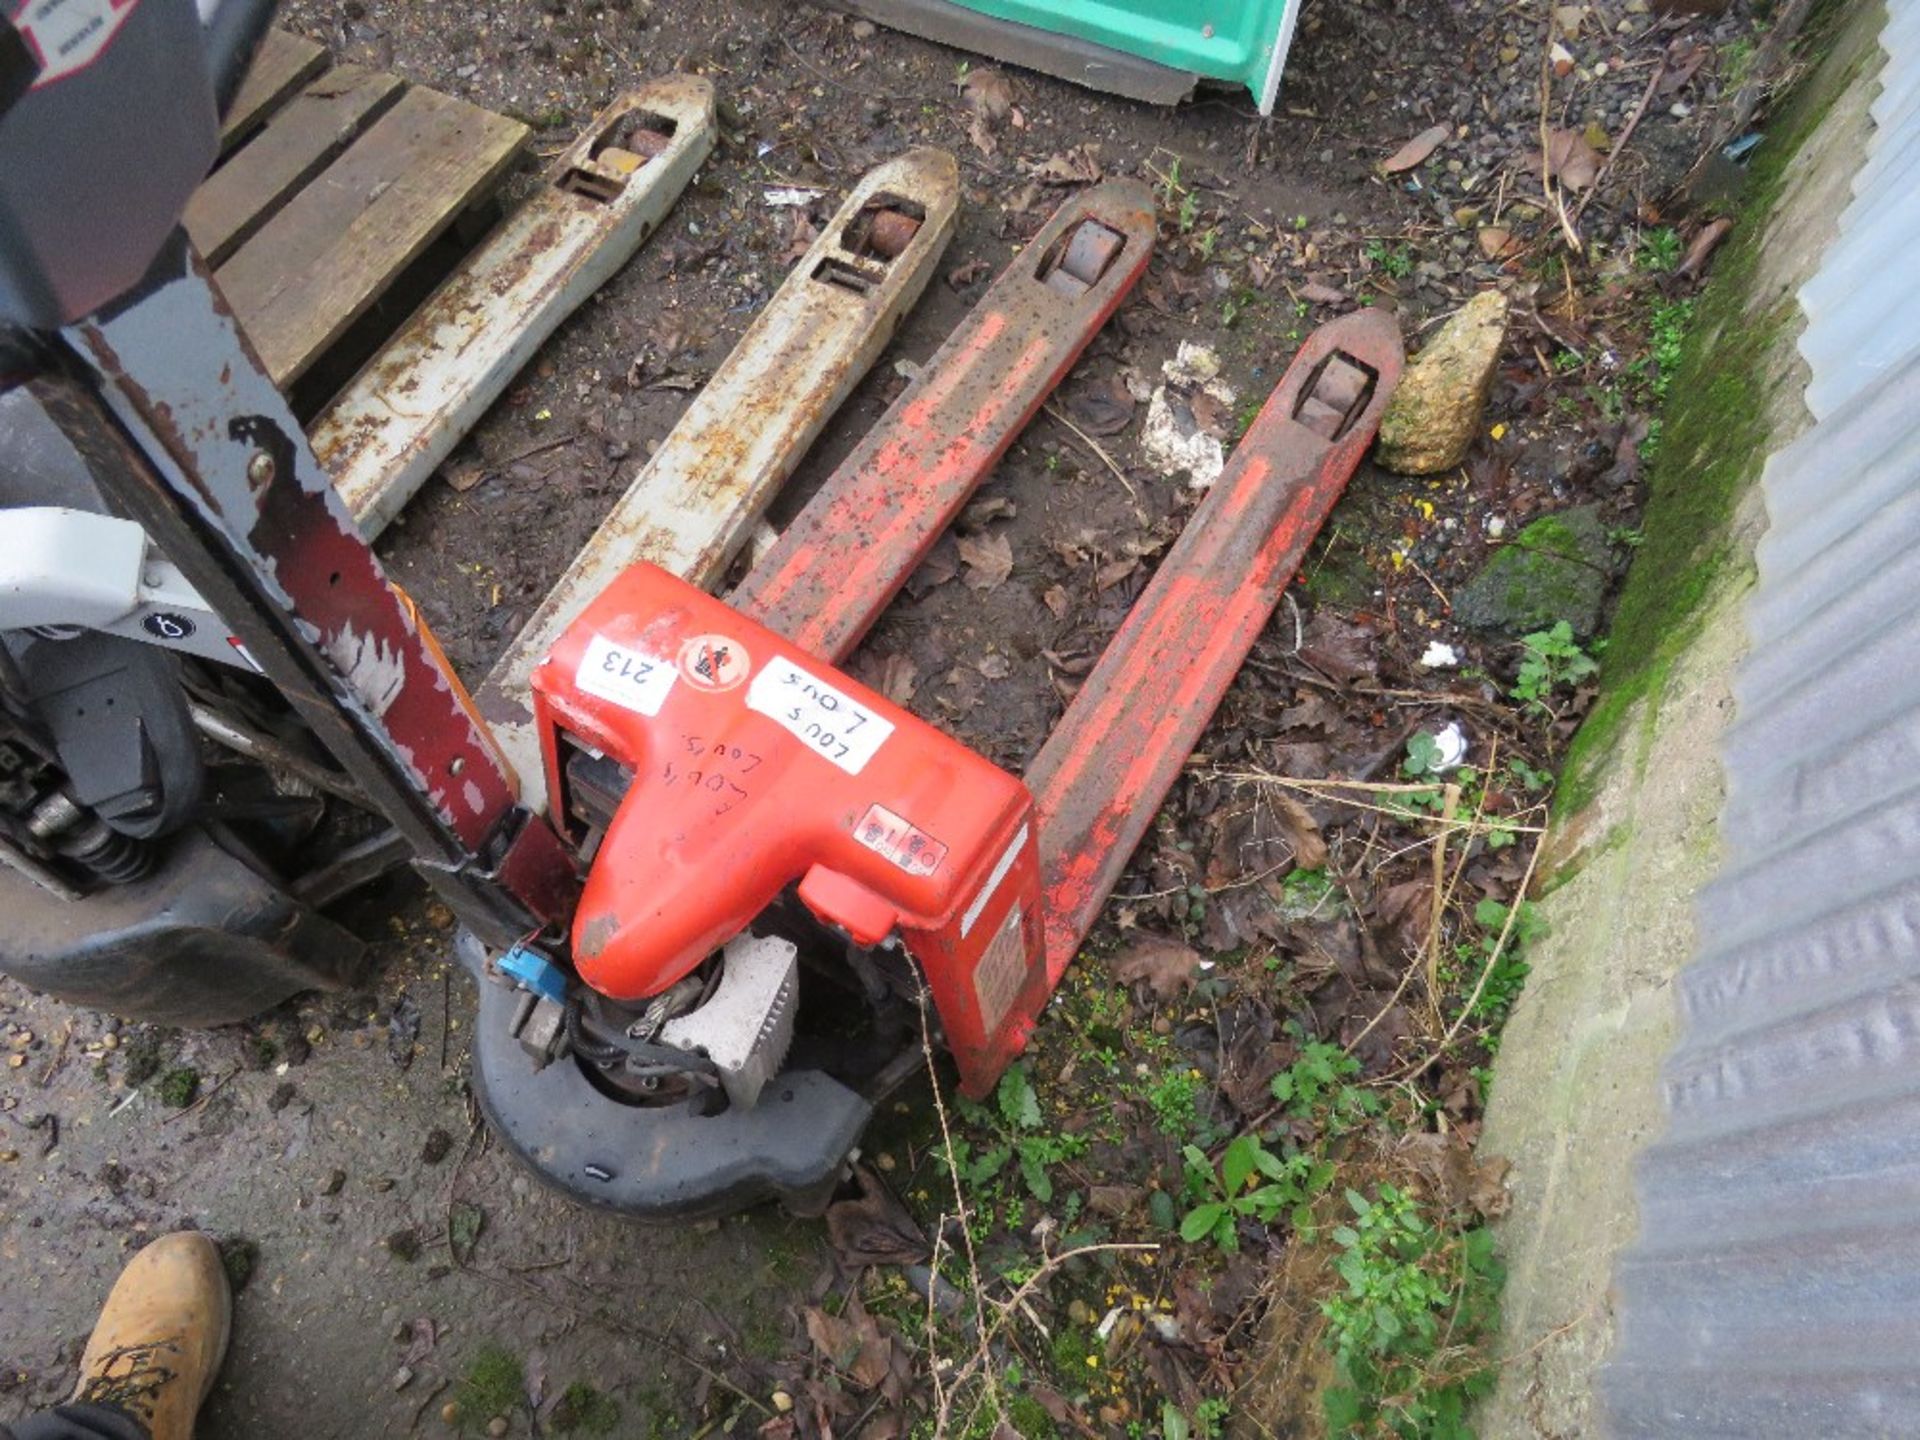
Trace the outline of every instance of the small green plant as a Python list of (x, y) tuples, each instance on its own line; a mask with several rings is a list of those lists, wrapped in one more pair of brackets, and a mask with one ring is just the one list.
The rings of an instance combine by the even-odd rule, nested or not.
[(1180, 1136), (1191, 1134), (1199, 1125), (1198, 1101), (1205, 1088), (1203, 1078), (1189, 1067), (1168, 1071), (1145, 1090), (1146, 1098), (1155, 1115), (1158, 1127), (1165, 1135)]
[(1671, 227), (1662, 227), (1643, 233), (1635, 259), (1638, 269), (1659, 273), (1670, 272), (1677, 266), (1684, 250), (1678, 232)]
[[(1337, 1134), (1366, 1117), (1377, 1115), (1381, 1109), (1378, 1097), (1369, 1089), (1344, 1083), (1360, 1073), (1360, 1062), (1336, 1045), (1320, 1040), (1305, 1040), (1295, 1063), (1277, 1073), (1271, 1081), (1271, 1092), (1289, 1116), (1313, 1122), (1327, 1133)], [(1289, 1028), (1297, 1037), (1303, 1034), (1296, 1022), (1290, 1022)]]
[(1286, 1213), (1297, 1231), (1311, 1231), (1310, 1200), (1331, 1182), (1333, 1166), (1300, 1150), (1283, 1157), (1272, 1152), (1254, 1135), (1240, 1135), (1225, 1148), (1217, 1171), (1204, 1150), (1191, 1144), (1184, 1148), (1187, 1195), (1198, 1200), (1181, 1221), (1179, 1234), (1188, 1244), (1210, 1239), (1219, 1249), (1230, 1253), (1238, 1250), (1238, 1221), (1247, 1217), (1269, 1226)]
[(1491, 1388), (1495, 1371), (1478, 1345), (1495, 1326), (1501, 1273), (1487, 1229), (1448, 1230), (1430, 1223), (1408, 1193), (1384, 1184), (1372, 1200), (1349, 1188), (1345, 1198), (1354, 1220), (1331, 1231), (1341, 1253), (1334, 1266), (1345, 1290), (1321, 1304), (1328, 1323), (1323, 1341), (1334, 1358), (1335, 1381), (1322, 1395), (1330, 1435), (1341, 1437), (1417, 1437), (1421, 1440), (1473, 1440), (1466, 1416), (1470, 1403)]
[(1162, 1440), (1218, 1440), (1224, 1433), (1224, 1427), (1231, 1410), (1230, 1402), (1221, 1397), (1209, 1397), (1198, 1402), (1190, 1416), (1171, 1401), (1164, 1401), (1160, 1427)]
[(1288, 872), (1282, 883), (1281, 912), (1286, 919), (1293, 920), (1323, 915), (1331, 908), (1339, 891), (1338, 884), (1321, 869), (1296, 869)]
[(178, 1067), (166, 1071), (159, 1081), (157, 1092), (159, 1099), (167, 1106), (182, 1110), (193, 1103), (199, 1093), (200, 1079), (197, 1071), (188, 1067)]
[(1178, 215), (1178, 223), (1181, 234), (1186, 234), (1192, 232), (1200, 212), (1200, 199), (1196, 192), (1189, 190), (1184, 195), (1180, 203)]
[(1664, 399), (1680, 361), (1686, 332), (1694, 311), (1694, 302), (1691, 298), (1655, 305), (1651, 313), (1649, 332), (1649, 349), (1655, 368), (1651, 388), (1655, 399)]
[(1194, 247), (1203, 260), (1211, 260), (1219, 242), (1221, 232), (1218, 226), (1212, 226), (1195, 237)]
[[(1532, 901), (1521, 901), (1510, 931), (1507, 924), (1510, 907), (1490, 898), (1483, 898), (1475, 905), (1474, 920), (1479, 936), (1456, 947), (1456, 958), (1461, 964), (1463, 990), (1470, 995), (1476, 984), (1481, 991), (1470, 1012), (1485, 1021), (1496, 1032), (1518, 998), (1531, 969), (1524, 952), (1546, 933), (1545, 921)], [(1496, 954), (1502, 933), (1507, 934), (1507, 945)], [(1479, 977), (1490, 964), (1483, 984)]]
[(1531, 794), (1541, 793), (1551, 786), (1554, 778), (1551, 772), (1536, 768), (1518, 757), (1510, 757), (1506, 763), (1506, 770), (1513, 783)]
[(614, 1434), (622, 1412), (617, 1402), (585, 1381), (574, 1381), (566, 1387), (552, 1413), (550, 1423), (552, 1428), (562, 1434), (577, 1433), (590, 1436), (605, 1436)]
[(995, 1093), (993, 1107), (962, 1099), (957, 1104), (964, 1119), (990, 1132), (992, 1142), (976, 1154), (968, 1140), (955, 1139), (953, 1158), (958, 1180), (972, 1189), (985, 1190), (1000, 1174), (1013, 1161), (1031, 1195), (1044, 1205), (1053, 1199), (1052, 1167), (1085, 1151), (1085, 1137), (1047, 1132), (1037, 1095), (1023, 1064), (1016, 1063), (1003, 1074)]
[(1510, 694), (1530, 711), (1548, 718), (1556, 714), (1549, 702), (1556, 692), (1573, 687), (1598, 671), (1598, 661), (1575, 640), (1570, 623), (1562, 620), (1547, 630), (1525, 635), (1521, 642), (1523, 653)]
[(492, 1418), (509, 1415), (525, 1402), (525, 1370), (519, 1358), (499, 1344), (487, 1344), (476, 1353), (456, 1393), (456, 1404), (461, 1423), (484, 1427)]
[(1397, 279), (1402, 279), (1412, 275), (1415, 264), (1415, 254), (1407, 245), (1388, 247), (1383, 240), (1373, 240), (1362, 252), (1388, 276)]

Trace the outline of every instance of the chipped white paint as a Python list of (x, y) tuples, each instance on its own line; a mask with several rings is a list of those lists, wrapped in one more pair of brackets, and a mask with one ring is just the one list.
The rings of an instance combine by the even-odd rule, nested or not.
[[(364, 535), (371, 539), (387, 525), (564, 319), (618, 271), (656, 228), (715, 145), (713, 87), (699, 76), (672, 76), (646, 84), (609, 106), (555, 164), (544, 187), (514, 212), (428, 300), (327, 411), (313, 431), (311, 443)], [(561, 188), (560, 181), (577, 167), (619, 178), (589, 156), (594, 144), (633, 111), (667, 118), (676, 128), (668, 147), (639, 167), (612, 200), (601, 201)]]
[[(905, 311), (919, 298), (954, 230), (959, 191), (957, 165), (946, 152), (920, 148), (868, 172), (684, 414), (488, 676), (479, 693), (480, 706), (521, 783), (524, 801), (536, 809), (544, 804), (543, 771), (528, 698), (529, 678), (567, 627), (624, 569), (645, 560), (706, 588), (718, 584), (773, 497), (820, 430), (878, 357)], [(847, 229), (870, 203), (883, 197), (911, 202), (925, 214), (919, 230), (885, 269), (846, 248)], [(858, 267), (870, 278), (864, 293), (819, 277), (823, 268), (838, 265)]]
[(363, 634), (348, 624), (335, 636), (325, 642), (326, 653), (352, 689), (375, 716), (384, 716), (397, 699), (405, 685), (405, 663), (402, 654), (372, 634)]

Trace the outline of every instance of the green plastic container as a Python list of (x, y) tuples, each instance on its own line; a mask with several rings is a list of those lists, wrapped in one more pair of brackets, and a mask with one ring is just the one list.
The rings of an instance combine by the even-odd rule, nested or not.
[(1055, 34), (1069, 35), (1178, 71), (1246, 86), (1258, 100), (1261, 114), (1272, 113), (1302, 0), (958, 0), (969, 10)]

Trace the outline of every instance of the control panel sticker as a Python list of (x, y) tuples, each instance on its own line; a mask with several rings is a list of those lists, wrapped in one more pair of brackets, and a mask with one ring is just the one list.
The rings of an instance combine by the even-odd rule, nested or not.
[(746, 679), (751, 663), (749, 652), (735, 639), (721, 634), (704, 634), (689, 638), (680, 649), (678, 663), (684, 678), (697, 688), (713, 693), (734, 689)]
[(999, 1028), (1020, 993), (1028, 968), (1023, 936), (1022, 906), (1015, 904), (982, 955), (974, 971), (974, 985), (984, 1033), (990, 1036)]
[(934, 873), (948, 853), (948, 847), (887, 808), (876, 803), (871, 805), (856, 827), (855, 836), (861, 844), (881, 855), (909, 875), (926, 876)]
[(656, 716), (673, 688), (678, 672), (674, 664), (608, 640), (605, 636), (595, 634), (590, 641), (576, 672), (575, 683), (579, 690), (648, 717)]
[(774, 656), (755, 674), (748, 688), (747, 707), (770, 718), (849, 775), (858, 775), (891, 735), (895, 725), (782, 656)]

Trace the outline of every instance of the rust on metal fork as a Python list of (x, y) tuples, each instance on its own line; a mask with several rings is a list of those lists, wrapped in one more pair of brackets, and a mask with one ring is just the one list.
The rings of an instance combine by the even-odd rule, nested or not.
[(1026, 774), (1036, 802), (1050, 981), (1058, 983), (1331, 510), (1373, 438), (1404, 361), (1398, 323), (1383, 311), (1362, 310), (1320, 327), (1310, 337), (1106, 649)]
[(842, 662), (1143, 274), (1156, 225), (1151, 191), (1136, 181), (1112, 181), (1070, 198), (1001, 274), (973, 310), (730, 597), (736, 607), (827, 660)]

